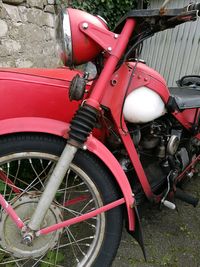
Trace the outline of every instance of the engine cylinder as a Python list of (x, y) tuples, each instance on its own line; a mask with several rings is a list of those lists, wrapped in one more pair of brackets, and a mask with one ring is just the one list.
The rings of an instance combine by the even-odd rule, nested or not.
[(175, 135), (172, 135), (169, 140), (167, 146), (167, 153), (171, 155), (175, 155), (175, 153), (176, 153), (180, 142), (179, 138)]

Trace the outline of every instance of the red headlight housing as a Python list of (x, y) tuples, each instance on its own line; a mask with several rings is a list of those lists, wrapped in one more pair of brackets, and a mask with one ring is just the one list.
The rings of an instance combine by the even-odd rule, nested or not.
[(103, 30), (108, 29), (104, 21), (100, 18), (92, 15), (86, 12), (75, 9), (69, 8), (62, 11), (59, 15), (57, 19), (56, 32), (58, 42), (60, 50), (60, 55), (62, 60), (64, 64), (71, 67), (73, 66), (82, 64), (92, 60), (103, 50), (102, 47), (89, 37), (83, 33), (80, 29), (80, 25), (85, 25), (87, 28), (87, 23), (89, 23), (103, 29)]

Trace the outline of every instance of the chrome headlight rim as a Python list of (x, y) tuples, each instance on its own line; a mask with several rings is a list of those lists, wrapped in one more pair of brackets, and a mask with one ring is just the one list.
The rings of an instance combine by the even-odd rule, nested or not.
[(70, 21), (70, 17), (68, 11), (62, 10), (58, 16), (56, 26), (56, 37), (61, 50), (61, 58), (64, 64), (65, 65), (72, 66), (73, 62), (73, 56), (72, 39), (71, 26)]

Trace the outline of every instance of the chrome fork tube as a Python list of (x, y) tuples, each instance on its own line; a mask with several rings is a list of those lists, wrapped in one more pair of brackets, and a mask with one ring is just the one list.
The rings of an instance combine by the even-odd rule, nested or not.
[(77, 145), (80, 147), (86, 142), (87, 138), (92, 131), (96, 123), (97, 119), (98, 112), (93, 108), (89, 106), (85, 105), (79, 108), (71, 122), (69, 134), (69, 138), (68, 143), (63, 151), (49, 180), (42, 195), (29, 223), (28, 224), (28, 228), (33, 231), (38, 231), (45, 216), (51, 204), (55, 197), (56, 193), (62, 182), (65, 176), (70, 164), (72, 161), (78, 149), (76, 146), (70, 145), (73, 144)]
[(78, 148), (75, 147), (69, 144), (67, 144), (64, 149), (58, 161), (52, 174), (51, 175), (43, 193), (40, 199), (35, 211), (27, 227), (34, 231), (35, 231), (39, 230), (42, 222), (52, 202), (53, 201), (57, 191), (61, 184), (65, 176), (70, 164), (72, 161), (78, 149)]

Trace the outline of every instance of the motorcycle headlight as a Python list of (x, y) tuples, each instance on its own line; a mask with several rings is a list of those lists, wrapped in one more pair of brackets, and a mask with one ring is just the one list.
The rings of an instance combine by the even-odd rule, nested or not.
[(103, 20), (97, 17), (83, 11), (75, 9), (69, 8), (62, 11), (57, 18), (56, 25), (56, 35), (58, 43), (60, 56), (64, 64), (68, 66), (72, 66), (82, 64), (92, 60), (102, 51), (102, 49), (99, 44), (98, 44), (82, 32), (79, 27), (81, 23), (88, 23), (93, 24), (100, 28), (107, 29), (107, 27)]

